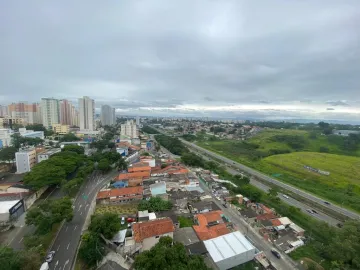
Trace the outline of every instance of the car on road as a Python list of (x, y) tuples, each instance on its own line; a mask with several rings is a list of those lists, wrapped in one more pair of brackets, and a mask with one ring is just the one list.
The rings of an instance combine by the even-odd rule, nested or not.
[(221, 201), (221, 198), (217, 196), (216, 195), (216, 199), (220, 201)]
[(49, 263), (52, 261), (55, 254), (55, 251), (50, 251), (46, 257), (45, 261)]
[(271, 251), (273, 255), (274, 255), (279, 259), (281, 259), (281, 256), (279, 252), (274, 249), (271, 250)]
[(283, 194), (283, 197), (287, 199), (290, 199), (288, 198), (290, 197), (285, 194)]
[(324, 201), (324, 204), (329, 205), (330, 205), (330, 203), (326, 201)]
[(121, 225), (124, 225), (125, 223), (125, 217), (122, 217), (121, 220)]
[(223, 204), (224, 208), (227, 208), (227, 205), (225, 203)]
[(316, 213), (317, 215), (317, 211), (316, 211), (312, 209), (307, 209), (305, 210), (311, 214), (315, 214)]
[(312, 209), (312, 212), (316, 214), (318, 214), (318, 212), (316, 210)]

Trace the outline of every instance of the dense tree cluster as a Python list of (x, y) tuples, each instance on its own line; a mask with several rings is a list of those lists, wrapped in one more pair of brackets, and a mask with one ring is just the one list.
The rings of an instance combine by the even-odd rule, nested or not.
[(58, 185), (69, 176), (74, 173), (79, 166), (84, 164), (85, 160), (84, 156), (71, 151), (64, 151), (66, 152), (61, 152), (54, 155), (47, 160), (41, 162), (34, 166), (31, 171), (24, 176), (24, 183), (30, 186), (36, 190), (42, 187), (50, 185)]
[(159, 132), (155, 129), (149, 126), (145, 126), (141, 129), (142, 131), (142, 132), (150, 134), (158, 134)]
[(138, 270), (149, 270), (156, 269), (169, 270), (178, 269), (201, 270), (206, 270), (208, 269), (204, 262), (203, 258), (198, 255), (188, 255), (185, 248), (183, 244), (179, 243), (173, 243), (171, 237), (161, 237), (158, 243), (154, 247), (147, 251), (142, 252), (140, 255), (136, 256), (134, 264), (134, 268)]
[(30, 138), (21, 136), (19, 133), (14, 133), (16, 134), (11, 135), (12, 146), (13, 146), (18, 149), (22, 146), (35, 146), (40, 145), (44, 142), (42, 139), (38, 138)]
[(121, 226), (119, 218), (117, 214), (111, 213), (104, 213), (106, 214), (96, 215), (92, 216), (91, 221), (91, 223), (89, 227), (89, 230), (94, 233), (101, 234), (106, 238), (111, 240), (115, 233), (119, 231)]
[(14, 160), (15, 158), (15, 153), (18, 151), (17, 148), (13, 147), (5, 147), (0, 149), (0, 161), (5, 161), (10, 162)]
[(42, 262), (43, 251), (35, 248), (28, 250), (15, 251), (15, 250), (7, 246), (0, 245), (0, 269), (9, 270), (38, 270)]
[(64, 135), (58, 140), (61, 142), (69, 142), (78, 141), (81, 139), (78, 137), (73, 133), (68, 133)]
[(271, 138), (272, 141), (278, 142), (285, 143), (295, 150), (300, 150), (304, 148), (306, 144), (306, 141), (304, 137), (300, 135), (289, 135), (285, 134), (283, 135), (276, 135), (272, 137)]
[(172, 137), (165, 135), (155, 135), (155, 138), (157, 142), (172, 153), (176, 155), (181, 155), (184, 153), (188, 152), (188, 150), (178, 138)]
[(84, 154), (84, 147), (76, 145), (65, 145), (62, 149), (63, 152), (68, 151), (74, 152), (80, 154)]
[(101, 234), (108, 239), (112, 239), (113, 236), (119, 231), (121, 226), (120, 221), (118, 215), (111, 213), (104, 213), (106, 214), (92, 216), (91, 223), (89, 227), (89, 231), (82, 236), (82, 240), (81, 245), (79, 249), (79, 255), (81, 259), (87, 266), (91, 267), (93, 266), (102, 259), (106, 252), (100, 235)]
[(197, 136), (190, 134), (185, 134), (181, 137), (184, 139), (188, 141), (192, 142), (197, 140)]
[(226, 130), (225, 128), (217, 126), (213, 127), (211, 127), (210, 130), (212, 132), (215, 134), (225, 132)]
[(69, 197), (65, 197), (60, 199), (54, 200), (43, 201), (35, 207), (30, 208), (27, 212), (26, 219), (26, 225), (34, 225), (36, 228), (36, 233), (41, 234), (46, 234), (51, 230), (53, 225), (60, 222), (64, 219), (68, 221), (72, 220), (73, 214), (72, 202)]
[(169, 201), (164, 200), (159, 197), (151, 197), (150, 200), (143, 200), (139, 203), (138, 208), (139, 211), (149, 210), (147, 211), (151, 212), (156, 212), (170, 210), (172, 207), (173, 206), (171, 202)]

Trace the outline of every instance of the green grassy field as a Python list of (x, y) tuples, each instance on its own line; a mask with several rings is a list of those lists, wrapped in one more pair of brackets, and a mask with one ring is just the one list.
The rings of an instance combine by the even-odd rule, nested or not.
[(121, 204), (119, 205), (99, 205), (96, 207), (95, 214), (114, 213), (120, 215), (133, 215), (137, 213), (137, 204)]
[[(278, 179), (318, 195), (330, 201), (346, 206), (360, 212), (360, 158), (340, 155), (329, 154), (309, 152), (298, 152), (287, 154), (270, 156), (262, 160), (256, 167), (267, 174), (276, 174)], [(321, 170), (330, 172), (330, 175), (324, 175), (305, 169), (304, 164)]]
[[(360, 150), (348, 152), (343, 150), (338, 140), (343, 140), (338, 136), (327, 136), (319, 135), (312, 137), (307, 131), (295, 130), (267, 130), (245, 142), (230, 140), (203, 141), (197, 142), (198, 145), (246, 165), (257, 169), (282, 181), (310, 192), (340, 205), (360, 212)], [(329, 176), (322, 175), (305, 169), (304, 165), (330, 172)], [(281, 139), (283, 135), (291, 137), (295, 144), (296, 150), (292, 147), (292, 140), (290, 143), (282, 142)], [(320, 147), (326, 147), (329, 153), (319, 153)], [(287, 154), (272, 154), (276, 149), (279, 153), (284, 152)], [(297, 137), (301, 142), (300, 147), (296, 143)]]

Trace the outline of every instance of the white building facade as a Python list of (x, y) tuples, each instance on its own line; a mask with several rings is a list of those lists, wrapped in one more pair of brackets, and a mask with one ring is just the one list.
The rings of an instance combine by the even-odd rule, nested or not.
[(15, 153), (17, 172), (18, 173), (23, 173), (30, 172), (32, 167), (36, 164), (36, 152), (34, 148), (32, 149), (25, 149)]
[(109, 125), (114, 125), (116, 121), (115, 116), (115, 109), (108, 105), (102, 105), (101, 108), (101, 114), (100, 119), (101, 117), (101, 122), (102, 126)]
[(49, 128), (54, 124), (59, 124), (60, 122), (60, 113), (59, 100), (51, 98), (42, 98), (41, 103), (41, 107), (42, 121), (43, 125), (47, 128)]
[(7, 147), (11, 146), (11, 136), (13, 133), (11, 129), (0, 129), (0, 148), (5, 147)]
[(95, 115), (95, 104), (94, 100), (86, 96), (82, 97), (84, 98), (79, 98), (79, 114), (80, 126), (80, 130), (95, 130), (95, 119), (94, 121)]
[(127, 121), (126, 123), (121, 125), (121, 135), (127, 136), (131, 138), (138, 138), (138, 129), (136, 124), (131, 120), (132, 121)]

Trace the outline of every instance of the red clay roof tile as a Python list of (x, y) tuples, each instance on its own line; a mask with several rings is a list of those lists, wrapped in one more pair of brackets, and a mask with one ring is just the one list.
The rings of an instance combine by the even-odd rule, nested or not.
[(163, 219), (158, 219), (149, 221), (133, 223), (132, 227), (133, 229), (135, 241), (139, 243), (140, 242), (147, 238), (156, 236), (160, 236), (167, 233), (174, 232), (175, 229), (172, 220), (169, 218), (161, 218)]

